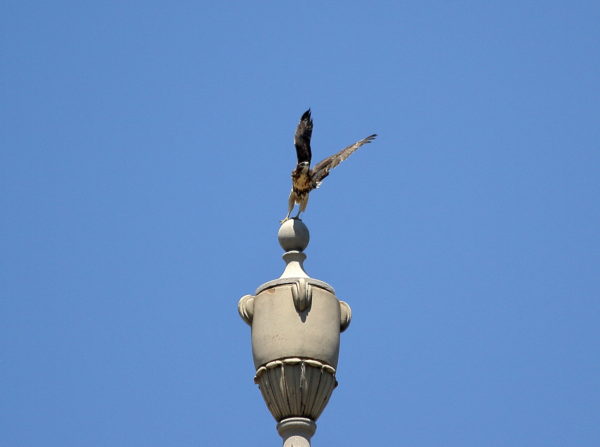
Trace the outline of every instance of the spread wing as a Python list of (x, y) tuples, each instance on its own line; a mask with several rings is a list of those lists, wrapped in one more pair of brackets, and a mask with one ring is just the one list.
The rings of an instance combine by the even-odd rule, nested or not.
[(313, 126), (310, 109), (308, 109), (302, 116), (295, 133), (294, 142), (297, 154), (298, 163), (306, 161), (310, 164), (311, 158), (311, 151), (310, 142)]
[(330, 171), (351, 155), (355, 151), (363, 145), (371, 142), (377, 135), (373, 134), (343, 149), (337, 153), (325, 159), (317, 164), (312, 171), (312, 176), (313, 180), (316, 184), (315, 187), (318, 187), (321, 181), (328, 176)]

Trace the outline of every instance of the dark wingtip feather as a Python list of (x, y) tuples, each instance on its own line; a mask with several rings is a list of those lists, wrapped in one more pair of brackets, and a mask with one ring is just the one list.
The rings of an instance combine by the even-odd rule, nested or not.
[(304, 112), (301, 118), (301, 120), (309, 120), (311, 117), (311, 110), (310, 108)]

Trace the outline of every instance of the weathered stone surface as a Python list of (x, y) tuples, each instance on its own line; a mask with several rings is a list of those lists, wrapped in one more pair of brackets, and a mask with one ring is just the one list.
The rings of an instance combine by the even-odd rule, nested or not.
[(286, 252), (293, 251), (302, 251), (306, 249), (310, 239), (309, 231), (305, 224), (299, 219), (289, 219), (282, 224), (278, 232), (278, 240), (281, 246)]
[(282, 421), (277, 425), (277, 429), (284, 442), (283, 447), (310, 447), (310, 440), (316, 430), (316, 424), (310, 419), (298, 417), (289, 418)]
[(254, 311), (254, 295), (245, 295), (239, 300), (238, 305), (238, 312), (240, 316), (247, 324), (251, 325), (253, 317)]
[(279, 242), (286, 252), (283, 256), (286, 266), (281, 276), (260, 286), (254, 295), (246, 295), (238, 302), (238, 311), (241, 317), (252, 329), (252, 350), (256, 373), (255, 380), (270, 411), (279, 424), (277, 428), (284, 441), (284, 447), (310, 447), (310, 439), (316, 428), (315, 422), (321, 414), (337, 384), (335, 373), (339, 355), (340, 333), (349, 326), (351, 319), (351, 310), (348, 304), (338, 299), (333, 288), (327, 283), (310, 277), (304, 270), (305, 250), (309, 241), (309, 229), (298, 219), (290, 219), (281, 225), (278, 235)]
[(316, 421), (324, 409), (337, 383), (335, 376), (335, 369), (330, 366), (314, 360), (297, 358), (289, 358), (270, 362), (257, 370), (255, 381), (258, 385), (270, 411), (277, 421), (291, 417), (305, 417)]
[(307, 279), (306, 281), (311, 287), (311, 298), (304, 310), (299, 311), (294, 303), (295, 284), (286, 284), (265, 289), (255, 296), (253, 302), (252, 335), (253, 356), (255, 367), (258, 368), (274, 360), (291, 357), (311, 358), (337, 368), (339, 349), (339, 339), (341, 316), (339, 300), (331, 292), (320, 287)]

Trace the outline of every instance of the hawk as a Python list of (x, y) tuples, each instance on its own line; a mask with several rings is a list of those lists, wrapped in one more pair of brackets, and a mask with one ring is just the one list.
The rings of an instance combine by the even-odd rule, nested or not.
[(299, 205), (297, 215), (293, 218), (299, 218), (300, 213), (305, 211), (308, 201), (310, 191), (319, 187), (322, 181), (328, 176), (330, 171), (351, 155), (355, 151), (363, 145), (371, 142), (377, 135), (373, 134), (363, 139), (358, 141), (316, 164), (312, 169), (310, 168), (311, 156), (311, 150), (310, 143), (313, 126), (310, 108), (302, 115), (296, 130), (294, 140), (297, 156), (298, 164), (291, 174), (292, 182), (292, 187), (288, 201), (288, 215), (281, 221), (282, 223), (288, 220), (295, 204)]

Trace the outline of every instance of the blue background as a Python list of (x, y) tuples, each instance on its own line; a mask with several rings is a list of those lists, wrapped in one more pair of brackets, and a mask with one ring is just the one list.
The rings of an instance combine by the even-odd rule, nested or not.
[(0, 9), (1, 92), (0, 227), (0, 446), (260, 446), (281, 444), (274, 424), (253, 381), (249, 328), (237, 316), (237, 299), (281, 274), (283, 264), (275, 233), (285, 212), (295, 154), (291, 138), (302, 111), (312, 107), (314, 162), (375, 131), (380, 137), (354, 154), (313, 193), (304, 220), (312, 232), (305, 269), (314, 277), (329, 282), (353, 308), (353, 322), (343, 338), (337, 388), (320, 421), (313, 445), (508, 446), (600, 446), (600, 205), (600, 57), (600, 5), (593, 1), (413, 1), (333, 2), (73, 1), (33, 2), (8, 0)]

